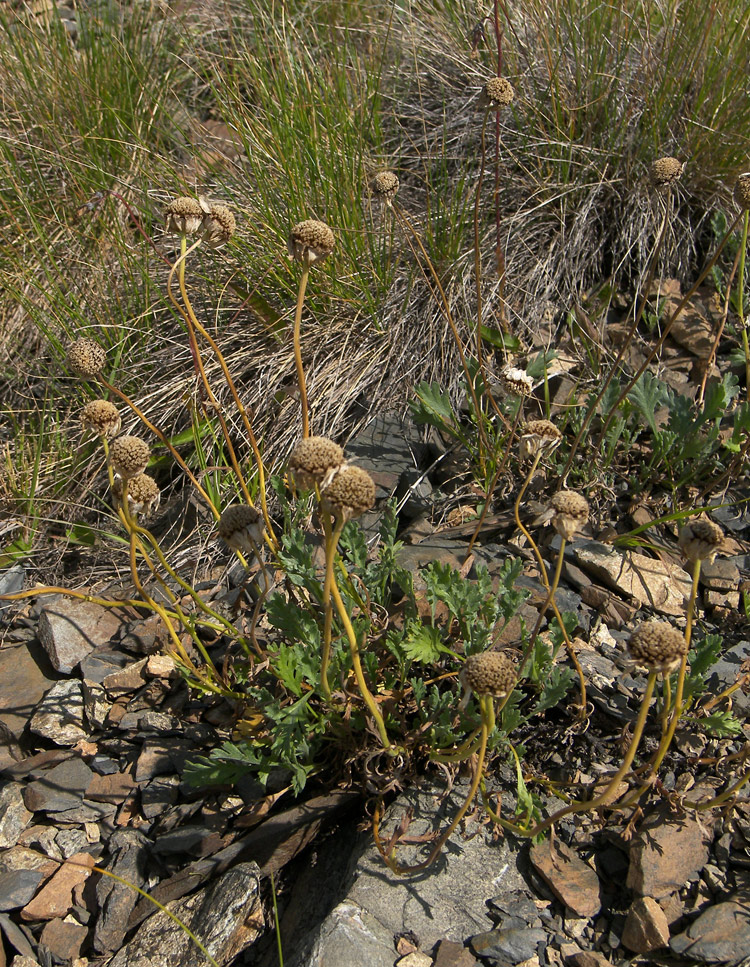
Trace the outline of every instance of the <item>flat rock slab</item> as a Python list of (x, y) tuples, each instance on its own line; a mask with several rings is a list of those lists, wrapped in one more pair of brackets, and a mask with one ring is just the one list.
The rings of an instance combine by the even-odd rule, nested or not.
[(689, 596), (691, 588), (690, 578), (683, 569), (633, 551), (621, 552), (610, 546), (594, 541), (582, 541), (571, 545), (565, 553), (583, 570), (623, 595), (634, 598), (639, 604), (669, 615), (684, 616), (685, 601)]
[(652, 897), (640, 897), (632, 903), (627, 915), (622, 935), (622, 943), (628, 949), (636, 953), (644, 953), (667, 946), (669, 942), (669, 926), (666, 915), (658, 903)]
[[(487, 901), (501, 893), (529, 893), (522, 871), (527, 865), (524, 847), (507, 839), (494, 843), (486, 826), (467, 820), (464, 832), (455, 832), (435, 863), (423, 873), (399, 876), (389, 871), (368, 835), (355, 852), (351, 886), (336, 917), (332, 913), (310, 937), (305, 954), (295, 961), (296, 966), (319, 964), (343, 966), (352, 962), (334, 959), (347, 918), (357, 918), (368, 926), (372, 947), (365, 946), (363, 932), (355, 962), (377, 965), (395, 962), (392, 935), (414, 933), (422, 951), (430, 950), (442, 939), (462, 944), (469, 937), (486, 931), (492, 926), (487, 914)], [(445, 828), (462, 804), (467, 787), (461, 783), (446, 797), (444, 787), (432, 786), (410, 790), (400, 795), (384, 817), (380, 834), (386, 840), (407, 809), (413, 814), (406, 836), (418, 836)], [(414, 864), (424, 859), (430, 850), (430, 844), (404, 844), (397, 850), (399, 864)], [(387, 958), (382, 947), (386, 933), (391, 939)], [(382, 935), (375, 926), (375, 922), (383, 928)], [(311, 947), (317, 959), (311, 959)]]
[(715, 963), (736, 964), (745, 957), (750, 949), (750, 910), (747, 905), (732, 900), (728, 900), (709, 907), (682, 933), (672, 938), (670, 946), (674, 953), (688, 957), (692, 961)]
[(0, 788), (0, 848), (7, 848), (16, 846), (19, 837), (30, 821), (33, 813), (25, 806), (23, 794), (23, 786), (19, 783), (9, 783)]
[(31, 900), (44, 877), (42, 872), (38, 870), (19, 869), (0, 873), (0, 911), (7, 911), (17, 909), (24, 906)]
[(119, 632), (123, 618), (117, 611), (91, 602), (56, 595), (48, 598), (40, 613), (38, 625), (38, 636), (54, 668), (60, 672), (69, 673), (94, 649), (107, 643)]
[(711, 830), (691, 817), (677, 818), (657, 808), (642, 824), (638, 832), (631, 841), (626, 886), (638, 896), (647, 896), (659, 899), (681, 889), (691, 875), (703, 869), (708, 860), (710, 843), (712, 839)]
[(32, 711), (42, 697), (58, 677), (43, 650), (35, 640), (27, 642), (4, 643), (0, 651), (0, 720), (15, 737), (20, 737), (26, 726)]
[(595, 870), (579, 858), (577, 854), (559, 839), (545, 841), (531, 848), (530, 853), (531, 863), (547, 884), (557, 899), (576, 913), (578, 917), (592, 918), (599, 912), (601, 905), (599, 880)]
[[(227, 964), (259, 936), (259, 929), (251, 923), (262, 924), (258, 891), (260, 871), (255, 863), (241, 863), (224, 874), (207, 887), (183, 900), (167, 904), (168, 909), (188, 926), (205, 945), (212, 957), (221, 965)], [(113, 957), (107, 967), (205, 967), (205, 956), (177, 924), (161, 910), (144, 922), (130, 942)]]
[(86, 853), (78, 853), (65, 862), (29, 903), (21, 911), (21, 918), (27, 921), (46, 920), (66, 916), (73, 904), (73, 890), (87, 880), (95, 861), (93, 857)]
[(42, 776), (29, 784), (25, 789), (24, 800), (27, 808), (34, 812), (40, 811), (61, 812), (80, 806), (85, 792), (93, 778), (93, 772), (81, 758), (73, 758), (64, 761), (45, 772)]

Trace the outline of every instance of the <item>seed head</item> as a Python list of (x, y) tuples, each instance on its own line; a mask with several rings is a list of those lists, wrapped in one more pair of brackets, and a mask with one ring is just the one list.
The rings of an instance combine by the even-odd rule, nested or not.
[(293, 227), (287, 243), (288, 251), (291, 258), (309, 265), (316, 261), (321, 261), (331, 254), (335, 245), (335, 236), (329, 226), (320, 221), (309, 219), (299, 223)]
[(678, 542), (681, 549), (688, 561), (693, 563), (705, 560), (712, 562), (720, 550), (724, 540), (724, 534), (720, 526), (708, 519), (698, 519), (687, 523), (680, 531), (678, 537)]
[(505, 655), (499, 652), (490, 651), (473, 655), (467, 658), (463, 665), (459, 678), (465, 689), (462, 706), (468, 701), (469, 690), (479, 696), (489, 695), (495, 698), (503, 698), (511, 692), (515, 685), (517, 677), (515, 666)]
[(111, 402), (101, 399), (95, 399), (86, 404), (82, 410), (80, 416), (81, 421), (85, 429), (91, 430), (103, 438), (110, 439), (114, 437), (120, 432), (121, 420), (118, 410)]
[(234, 215), (227, 206), (220, 204), (209, 207), (209, 211), (203, 216), (203, 236), (211, 248), (218, 248), (230, 241), (235, 231), (236, 223)]
[(308, 490), (313, 488), (317, 483), (323, 489), (329, 484), (335, 472), (345, 465), (343, 449), (328, 438), (316, 436), (312, 436), (300, 440), (295, 447), (289, 459), (289, 469), (302, 489)]
[(328, 485), (322, 492), (322, 501), (324, 508), (337, 517), (341, 517), (346, 521), (360, 515), (371, 508), (375, 501), (375, 485), (371, 476), (361, 468), (354, 466), (346, 466), (337, 471)]
[(683, 657), (687, 652), (687, 644), (683, 635), (668, 622), (658, 621), (650, 621), (639, 626), (630, 637), (628, 644), (628, 651), (634, 662), (649, 669), (668, 674), (680, 665)]
[(497, 108), (509, 106), (514, 99), (515, 93), (513, 88), (509, 81), (504, 78), (498, 77), (492, 77), (485, 83), (480, 100), (483, 107), (488, 108)]
[(90, 379), (98, 375), (104, 368), (106, 361), (106, 352), (97, 342), (89, 338), (80, 338), (73, 343), (68, 352), (68, 364), (75, 374), (83, 378)]
[[(130, 479), (128, 483), (128, 505), (131, 513), (149, 515), (157, 510), (160, 503), (160, 492), (155, 480), (149, 474), (139, 473)], [(121, 476), (114, 476), (112, 491), (117, 501), (121, 503), (123, 486)]]
[(203, 227), (203, 220), (206, 213), (200, 202), (192, 197), (184, 196), (172, 200), (165, 210), (165, 231), (168, 233), (188, 236), (197, 234)]
[(562, 437), (560, 430), (549, 420), (533, 420), (524, 424), (521, 429), (519, 451), (521, 460), (532, 459), (539, 453), (550, 453), (560, 444)]
[(221, 515), (218, 526), (219, 535), (227, 544), (232, 549), (251, 554), (261, 545), (263, 538), (263, 523), (260, 513), (254, 508), (244, 504), (238, 504), (227, 507)]
[(504, 388), (508, 394), (523, 397), (530, 395), (533, 390), (534, 383), (531, 377), (523, 370), (508, 366), (501, 371), (500, 379)]
[(735, 202), (741, 209), (746, 210), (750, 209), (750, 172), (746, 172), (739, 175), (735, 184), (733, 195)]
[(130, 435), (122, 435), (113, 441), (110, 448), (110, 462), (113, 470), (125, 479), (131, 479), (144, 471), (150, 458), (150, 450), (147, 443), (140, 438)]
[(398, 192), (399, 186), (399, 180), (396, 174), (391, 171), (382, 171), (375, 176), (371, 183), (371, 187), (372, 193), (382, 198), (390, 205)]
[(684, 164), (674, 157), (667, 156), (655, 160), (651, 165), (649, 173), (651, 183), (657, 190), (664, 191), (678, 181), (681, 176), (684, 169)]
[(588, 521), (589, 511), (589, 505), (586, 499), (576, 491), (563, 490), (555, 494), (550, 501), (550, 508), (553, 512), (552, 523), (557, 533), (567, 540), (572, 540), (577, 530), (581, 529)]

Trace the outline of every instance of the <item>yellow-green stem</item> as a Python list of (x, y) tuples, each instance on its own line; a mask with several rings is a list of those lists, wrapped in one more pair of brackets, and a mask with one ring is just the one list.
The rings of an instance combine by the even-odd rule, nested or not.
[(397, 864), (393, 856), (387, 856), (382, 849), (382, 843), (376, 838), (376, 842), (390, 869), (399, 874), (406, 874), (418, 872), (430, 866), (441, 852), (444, 845), (463, 818), (474, 800), (483, 774), (488, 738), (495, 726), (494, 700), (488, 694), (480, 697), (480, 706), (482, 717), (481, 731), (476, 763), (468, 793), (462, 805), (457, 812), (452, 821), (436, 842), (427, 858), (421, 863), (406, 867), (402, 867)]
[(356, 634), (335, 580), (331, 581), (331, 592), (340, 618), (344, 626), (350, 646), (353, 668), (359, 690), (375, 722), (384, 750), (392, 751), (392, 745), (388, 737), (384, 721), (375, 701), (366, 684), (361, 664), (359, 649)]
[(750, 347), (748, 340), (744, 308), (744, 282), (746, 253), (748, 241), (748, 229), (750, 218), (750, 210), (744, 210), (743, 225), (738, 273), (738, 304), (737, 309), (741, 331), (742, 341), (745, 360), (746, 384), (746, 399), (750, 402)]
[(332, 601), (332, 587), (336, 579), (334, 566), (337, 546), (344, 524), (342, 516), (336, 519), (335, 527), (332, 528), (330, 515), (322, 508), (320, 512), (325, 538), (325, 573), (323, 593), (324, 621), (324, 629), (320, 673), (321, 687), (326, 700), (331, 701), (332, 695), (328, 677), (331, 647), (333, 606)]

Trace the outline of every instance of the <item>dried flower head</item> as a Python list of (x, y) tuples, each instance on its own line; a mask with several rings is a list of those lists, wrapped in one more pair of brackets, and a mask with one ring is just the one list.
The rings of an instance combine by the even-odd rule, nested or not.
[(664, 191), (678, 181), (681, 176), (684, 169), (684, 164), (674, 157), (667, 156), (655, 160), (651, 165), (649, 172), (650, 181), (653, 186), (659, 190)]
[(509, 81), (504, 78), (498, 77), (492, 77), (486, 83), (482, 91), (481, 100), (482, 106), (488, 108), (496, 108), (509, 106), (514, 99), (515, 93), (513, 88)]
[(122, 435), (113, 441), (110, 448), (110, 462), (113, 470), (123, 478), (129, 480), (144, 471), (150, 458), (150, 450), (148, 444), (138, 437), (131, 435)]
[(209, 212), (204, 213), (202, 230), (204, 237), (211, 248), (218, 248), (229, 242), (234, 233), (236, 225), (235, 217), (228, 207), (221, 204), (210, 206)]
[(292, 228), (287, 244), (290, 257), (301, 262), (305, 262), (309, 265), (316, 261), (321, 261), (331, 254), (335, 245), (335, 236), (328, 225), (320, 221), (309, 219), (299, 223)]
[(384, 199), (387, 204), (391, 204), (397, 193), (399, 188), (399, 180), (396, 174), (391, 171), (382, 171), (375, 176), (371, 183), (371, 187), (372, 193)]
[(506, 366), (500, 374), (500, 380), (505, 390), (508, 394), (523, 397), (530, 395), (533, 390), (534, 384), (532, 379), (527, 372), (518, 368)]
[[(131, 513), (149, 515), (158, 509), (160, 502), (160, 492), (155, 480), (149, 474), (139, 473), (130, 479), (128, 483), (128, 505)], [(122, 502), (122, 492), (123, 488), (122, 479), (119, 475), (114, 477), (112, 491), (118, 502)]]
[(343, 449), (328, 438), (316, 436), (312, 436), (300, 440), (295, 447), (289, 459), (289, 469), (302, 489), (312, 489), (316, 484), (322, 488), (326, 487), (331, 480), (335, 472), (345, 465)]
[(263, 521), (259, 512), (254, 508), (244, 504), (238, 504), (227, 507), (221, 515), (218, 526), (219, 535), (227, 544), (231, 548), (245, 553), (252, 554), (259, 548), (263, 540)]
[(681, 528), (678, 537), (678, 542), (681, 549), (688, 561), (693, 563), (705, 560), (712, 562), (720, 550), (724, 540), (724, 534), (720, 526), (708, 519), (700, 519), (689, 522)]
[(206, 213), (200, 201), (191, 197), (183, 196), (172, 200), (165, 210), (165, 232), (188, 236), (198, 233), (203, 227), (203, 220)]
[(584, 526), (588, 520), (589, 512), (589, 505), (586, 499), (580, 494), (574, 491), (562, 490), (555, 494), (550, 501), (550, 507), (553, 515), (551, 520), (556, 532), (567, 540), (572, 540), (576, 532)]
[(519, 448), (521, 460), (531, 459), (540, 453), (544, 454), (552, 452), (560, 443), (562, 439), (561, 431), (550, 421), (541, 419), (527, 422), (521, 427)]
[(371, 476), (364, 470), (355, 466), (347, 466), (338, 470), (334, 475), (331, 481), (322, 492), (322, 502), (325, 509), (334, 516), (341, 517), (346, 521), (359, 516), (373, 506), (375, 501), (375, 485)]
[(80, 338), (73, 343), (68, 352), (68, 364), (75, 374), (83, 378), (93, 378), (103, 371), (106, 361), (106, 352), (95, 340), (88, 338)]
[(478, 696), (490, 695), (495, 698), (505, 698), (513, 689), (517, 680), (516, 668), (507, 656), (499, 652), (490, 651), (473, 655), (467, 658), (462, 667), (459, 679), (465, 690), (461, 705), (468, 703), (469, 692), (473, 691)]
[(121, 426), (121, 420), (118, 410), (111, 402), (101, 399), (95, 399), (86, 404), (79, 415), (84, 428), (92, 431), (103, 438), (110, 439), (119, 433)]
[(629, 638), (628, 649), (630, 657), (637, 664), (666, 675), (678, 667), (687, 651), (687, 644), (683, 635), (668, 622), (660, 621), (650, 621), (639, 626)]
[(742, 210), (750, 210), (750, 172), (746, 172), (739, 175), (734, 187), (733, 196), (736, 203)]

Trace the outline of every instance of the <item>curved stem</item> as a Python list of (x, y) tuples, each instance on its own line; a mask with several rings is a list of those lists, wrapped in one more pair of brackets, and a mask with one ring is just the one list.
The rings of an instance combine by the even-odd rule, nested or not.
[(374, 826), (376, 834), (376, 844), (383, 857), (391, 870), (399, 874), (405, 874), (419, 872), (430, 866), (441, 852), (444, 845), (463, 818), (474, 800), (483, 774), (488, 738), (495, 726), (494, 702), (491, 696), (485, 695), (480, 698), (480, 705), (482, 716), (482, 721), (477, 759), (468, 793), (462, 805), (455, 815), (452, 821), (436, 842), (427, 858), (421, 863), (405, 867), (397, 864), (393, 855), (387, 855), (385, 851)]
[(325, 539), (325, 574), (323, 592), (324, 622), (324, 628), (320, 678), (322, 690), (326, 699), (330, 702), (332, 697), (330, 685), (328, 679), (328, 670), (331, 650), (333, 605), (331, 600), (332, 592), (332, 587), (336, 579), (334, 565), (337, 546), (344, 524), (343, 518), (337, 518), (335, 526), (332, 530), (330, 516), (325, 510), (320, 510)]
[(307, 391), (301, 349), (301, 323), (305, 294), (309, 275), (310, 265), (307, 256), (302, 263), (302, 274), (300, 279), (295, 312), (293, 336), (295, 363), (300, 394), (302, 423), (302, 435), (305, 439), (310, 436)]
[(359, 690), (376, 724), (384, 749), (390, 753), (393, 747), (388, 737), (383, 718), (372, 695), (367, 686), (361, 664), (359, 649), (356, 634), (334, 577), (330, 589), (340, 618), (344, 626), (349, 642), (353, 668)]

